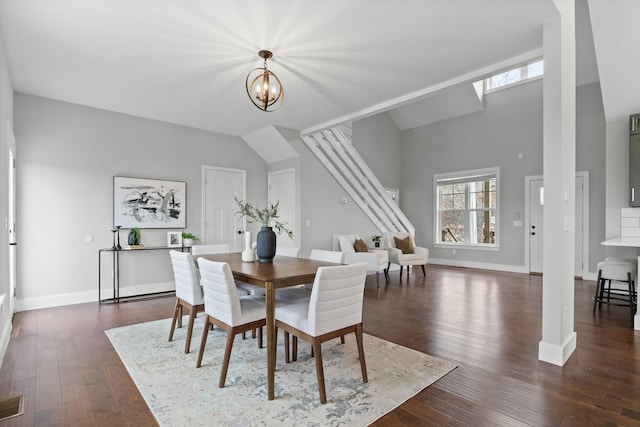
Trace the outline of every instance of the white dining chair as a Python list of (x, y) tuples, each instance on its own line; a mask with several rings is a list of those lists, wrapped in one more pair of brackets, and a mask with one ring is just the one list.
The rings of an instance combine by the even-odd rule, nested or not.
[(195, 316), (198, 310), (203, 310), (204, 306), (203, 291), (201, 287), (197, 269), (192, 256), (190, 253), (171, 250), (170, 255), (174, 275), (176, 294), (176, 301), (168, 340), (171, 342), (173, 339), (176, 323), (180, 329), (182, 326), (183, 308), (189, 309), (189, 316), (185, 347), (184, 352), (189, 354)]
[(234, 340), (237, 334), (259, 328), (258, 345), (261, 349), (263, 345), (262, 338), (262, 327), (266, 325), (266, 305), (263, 298), (256, 296), (238, 296), (236, 285), (228, 263), (211, 261), (204, 258), (199, 258), (198, 262), (204, 293), (204, 309), (206, 316), (196, 367), (201, 367), (210, 325), (218, 326), (228, 332), (218, 386), (224, 388), (227, 372)]
[[(276, 290), (276, 297), (281, 300), (289, 304), (292, 304), (309, 301), (311, 294), (312, 283), (280, 289)], [(330, 262), (338, 264), (341, 264), (343, 259), (343, 253), (338, 251), (332, 251), (316, 249), (313, 249), (310, 254), (309, 259), (317, 261)]]
[[(226, 253), (230, 253), (230, 248), (228, 244), (215, 244), (211, 245), (193, 245), (191, 251), (194, 256), (203, 255), (209, 255)], [(264, 296), (265, 293), (263, 288), (250, 284), (240, 281), (236, 281), (236, 286), (241, 289), (240, 295), (260, 295)]]
[(287, 247), (277, 246), (276, 249), (276, 255), (287, 256), (296, 258), (299, 257), (300, 249), (297, 247)]
[(284, 330), (285, 336), (285, 358), (289, 361), (288, 334), (293, 335), (294, 344), (293, 348), (295, 360), (297, 348), (297, 338), (303, 339), (311, 344), (315, 360), (317, 379), (321, 403), (327, 403), (321, 347), (323, 342), (352, 332), (355, 333), (363, 381), (368, 382), (363, 342), (362, 321), (363, 296), (367, 270), (367, 262), (348, 265), (319, 268), (316, 275), (310, 301), (277, 307), (275, 311), (276, 327)]

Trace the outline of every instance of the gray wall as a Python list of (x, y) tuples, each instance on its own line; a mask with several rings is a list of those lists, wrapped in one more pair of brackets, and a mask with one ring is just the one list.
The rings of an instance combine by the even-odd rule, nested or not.
[[(8, 167), (9, 162), (7, 128), (13, 124), (13, 90), (3, 45), (1, 37), (0, 40), (0, 160), (0, 197), (3, 202), (0, 205), (2, 208), (3, 224), (8, 215), (8, 179), (9, 172)], [(10, 295), (9, 270), (9, 243), (7, 231), (3, 231), (0, 235), (0, 295), (5, 295), (5, 307), (0, 313), (0, 360), (2, 360), (8, 344), (11, 327), (11, 320), (12, 314), (10, 310), (6, 308), (9, 307), (8, 299)]]
[(589, 249), (589, 272), (595, 272), (597, 263), (605, 258), (605, 247), (599, 243), (606, 239), (605, 215), (606, 211), (605, 189), (606, 175), (605, 165), (606, 149), (606, 126), (600, 84), (596, 82), (578, 87), (576, 97), (576, 170), (581, 171), (589, 171), (589, 193), (590, 205), (589, 214), (590, 218), (589, 231), (590, 244)]
[[(430, 256), (434, 258), (520, 267), (524, 265), (525, 229), (512, 226), (517, 212), (523, 221), (526, 214), (524, 195), (526, 176), (542, 175), (542, 79), (487, 95), (483, 111), (443, 121), (402, 132), (402, 188), (401, 206), (416, 228), (416, 242), (431, 249)], [(433, 174), (485, 168), (499, 166), (501, 175), (500, 224), (500, 250), (496, 252), (461, 249), (454, 255), (451, 249), (433, 248), (433, 198)], [(604, 145), (605, 125), (599, 83), (577, 88), (577, 169), (590, 171), (590, 250), (589, 271), (595, 271), (595, 263), (602, 258), (603, 251), (600, 242), (604, 236)], [(523, 160), (518, 159), (518, 153), (523, 153)]]
[[(253, 202), (266, 200), (266, 163), (240, 138), (51, 100), (17, 93), (15, 97), (15, 132), (20, 148), (18, 163), (18, 208), (20, 245), (18, 256), (18, 297), (22, 308), (28, 308), (93, 300), (97, 298), (97, 266), (98, 248), (111, 247), (112, 209), (112, 179), (113, 175), (187, 181), (187, 230), (201, 236), (201, 184), (202, 164), (247, 170), (247, 200)], [(167, 251), (122, 254), (121, 286), (136, 286), (140, 289), (157, 284), (171, 284), (173, 280)], [(147, 246), (166, 245), (166, 230), (143, 229), (141, 242)], [(102, 277), (108, 284), (112, 276), (107, 268)], [(93, 236), (93, 242), (85, 243), (85, 236)], [(105, 257), (106, 263), (110, 269), (110, 259)]]

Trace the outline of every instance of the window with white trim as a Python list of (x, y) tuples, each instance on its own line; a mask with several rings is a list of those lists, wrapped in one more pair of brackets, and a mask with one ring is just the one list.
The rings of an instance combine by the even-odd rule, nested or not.
[(499, 233), (498, 209), (499, 189), (499, 167), (479, 170), (434, 175), (435, 192), (436, 197), (435, 206), (436, 229), (434, 235), (435, 245), (456, 246), (472, 246), (478, 248), (497, 248)]
[(544, 60), (538, 60), (538, 61), (531, 63), (503, 72), (497, 74), (485, 79), (484, 84), (484, 90), (485, 94), (490, 93), (505, 88), (543, 77), (544, 71)]

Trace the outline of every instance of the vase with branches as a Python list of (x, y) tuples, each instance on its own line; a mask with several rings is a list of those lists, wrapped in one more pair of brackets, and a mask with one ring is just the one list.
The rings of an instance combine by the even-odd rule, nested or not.
[(262, 226), (256, 237), (258, 262), (272, 262), (276, 249), (276, 236), (273, 229), (277, 230), (278, 234), (285, 233), (289, 238), (293, 238), (293, 233), (287, 226), (285, 221), (281, 221), (278, 216), (278, 211), (279, 201), (264, 208), (258, 208), (245, 201), (241, 201), (236, 198), (235, 200), (239, 210), (235, 213), (240, 214), (240, 218), (246, 217), (248, 223), (260, 223)]

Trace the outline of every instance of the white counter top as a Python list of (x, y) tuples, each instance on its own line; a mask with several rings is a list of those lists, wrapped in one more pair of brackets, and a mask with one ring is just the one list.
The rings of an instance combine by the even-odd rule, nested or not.
[(640, 237), (619, 237), (610, 239), (601, 242), (602, 245), (607, 246), (630, 247), (640, 247)]

